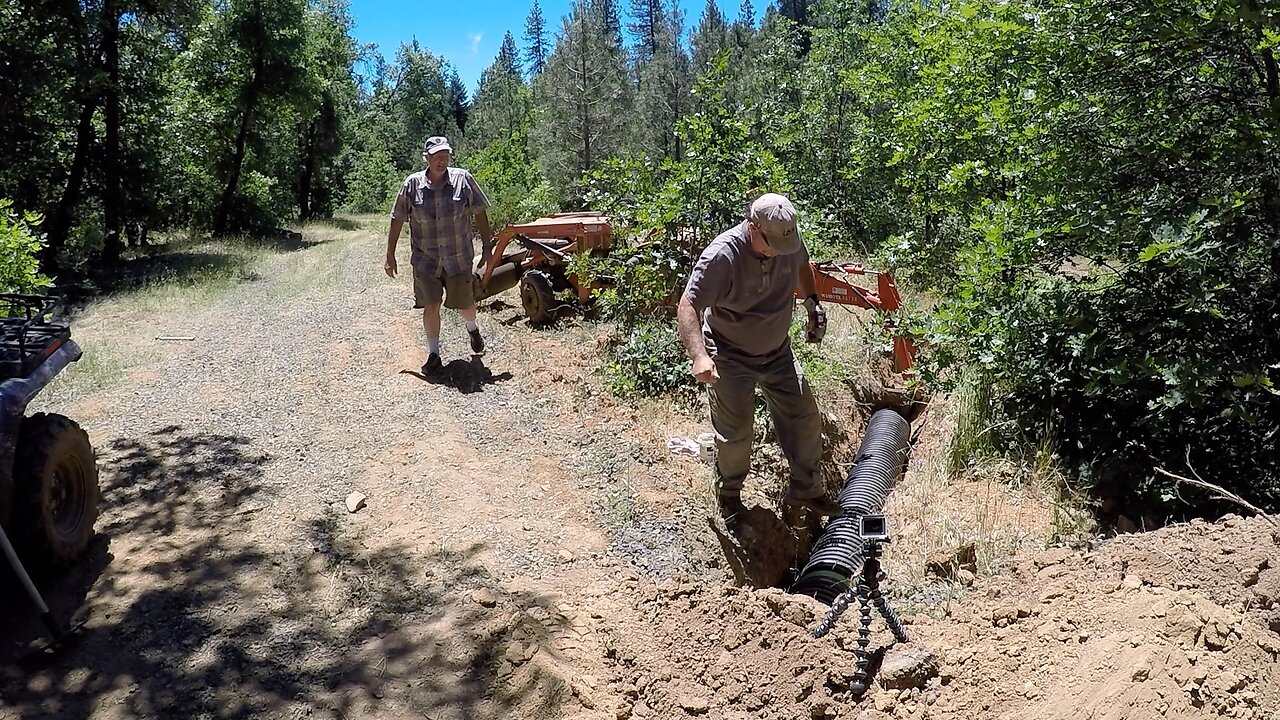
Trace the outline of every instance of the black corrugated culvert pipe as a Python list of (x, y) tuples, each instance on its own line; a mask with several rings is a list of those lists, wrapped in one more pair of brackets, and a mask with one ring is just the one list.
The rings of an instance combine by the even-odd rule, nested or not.
[(859, 524), (861, 516), (879, 513), (891, 491), (905, 471), (910, 439), (910, 424), (902, 415), (891, 409), (884, 409), (872, 414), (853, 466), (848, 475), (846, 484), (837, 499), (844, 513), (829, 522), (815, 544), (808, 561), (791, 587), (792, 593), (809, 595), (829, 605), (849, 587), (862, 566), (863, 542), (859, 534)]

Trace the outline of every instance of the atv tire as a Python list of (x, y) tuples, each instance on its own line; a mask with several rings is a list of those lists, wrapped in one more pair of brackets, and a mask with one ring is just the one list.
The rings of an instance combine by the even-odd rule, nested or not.
[(520, 295), (522, 306), (532, 326), (544, 326), (550, 324), (554, 319), (555, 300), (554, 295), (553, 282), (548, 274), (539, 270), (529, 270), (523, 276), (520, 282)]
[(93, 449), (86, 433), (72, 420), (62, 415), (37, 413), (23, 419), (15, 458), (13, 518), (15, 541), (29, 568), (52, 570), (71, 564), (85, 553), (93, 536), (99, 501), (98, 473)]

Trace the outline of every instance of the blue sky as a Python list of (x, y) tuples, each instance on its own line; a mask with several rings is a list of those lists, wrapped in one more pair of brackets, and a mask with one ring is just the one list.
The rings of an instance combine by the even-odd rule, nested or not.
[[(470, 91), (474, 92), (481, 72), (493, 61), (506, 31), (510, 30), (522, 49), (524, 24), (533, 0), (430, 0), (406, 3), (383, 0), (350, 0), (350, 10), (354, 23), (353, 35), (359, 44), (374, 43), (389, 61), (401, 43), (416, 38), (420, 45), (451, 61)], [(573, 0), (539, 0), (552, 41), (571, 5)], [(680, 0), (689, 31), (696, 26), (707, 0)], [(736, 19), (741, 0), (717, 0), (718, 5), (729, 20)], [(753, 0), (757, 22), (770, 0)], [(619, 0), (624, 26), (629, 20), (625, 15), (630, 6), (629, 0)]]

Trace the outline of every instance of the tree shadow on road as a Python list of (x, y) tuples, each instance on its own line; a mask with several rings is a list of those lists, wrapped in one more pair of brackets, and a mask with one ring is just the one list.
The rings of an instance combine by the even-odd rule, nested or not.
[[(99, 459), (105, 504), (97, 538), (87, 560), (42, 588), (62, 618), (82, 604), (89, 620), (73, 643), (38, 667), (21, 667), (16, 662), (31, 640), (42, 634), (37, 612), (12, 588), (0, 595), (0, 612), (10, 619), (0, 631), (0, 705), (26, 718), (140, 717), (144, 718), (397, 717), (428, 715), (439, 720), (555, 714), (567, 692), (556, 673), (530, 670), (529, 643), (544, 640), (549, 655), (565, 620), (547, 598), (503, 592), (476, 558), (485, 548), (414, 547), (371, 539), (343, 513), (322, 505), (307, 515), (288, 488), (275, 485), (265, 470), (272, 458), (244, 436), (195, 434), (173, 425), (144, 436), (107, 443)], [(469, 594), (484, 586), (494, 602), (474, 603)], [(515, 659), (526, 671), (501, 673)]]

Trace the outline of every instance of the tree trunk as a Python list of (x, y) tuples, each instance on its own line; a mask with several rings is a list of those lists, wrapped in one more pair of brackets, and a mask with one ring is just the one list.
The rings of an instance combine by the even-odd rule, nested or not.
[(314, 176), (315, 160), (315, 140), (319, 119), (315, 118), (308, 126), (304, 151), (302, 171), (299, 181), (298, 199), (299, 209), (299, 220), (304, 221), (309, 220), (311, 216), (311, 207), (310, 198)]
[(592, 166), (590, 135), (592, 123), (589, 108), (590, 99), (587, 95), (588, 91), (587, 84), (589, 60), (587, 56), (589, 51), (587, 43), (590, 42), (586, 22), (586, 17), (584, 13), (583, 19), (579, 51), (579, 76), (582, 80), (582, 88), (578, 98), (579, 118), (582, 133), (583, 147), (581, 172), (586, 173)]
[(119, 29), (121, 12), (115, 0), (105, 0), (102, 12), (102, 50), (107, 79), (104, 96), (104, 130), (103, 187), (102, 192), (104, 228), (103, 262), (108, 266), (117, 262), (121, 254), (122, 204), (120, 161), (120, 115), (121, 105), (119, 65)]
[(239, 181), (247, 148), (247, 141), (252, 122), (258, 91), (256, 72), (246, 89), (240, 124), (234, 143), (227, 180), (216, 209), (213, 224), (213, 235), (226, 234), (230, 209)]
[(96, 96), (87, 92), (77, 126), (77, 138), (75, 151), (62, 197), (52, 213), (47, 228), (47, 243), (43, 253), (42, 264), (47, 272), (57, 267), (58, 256), (68, 238), (76, 207), (79, 202), (84, 178), (88, 165), (91, 147), (94, 138), (92, 121), (96, 110)]

